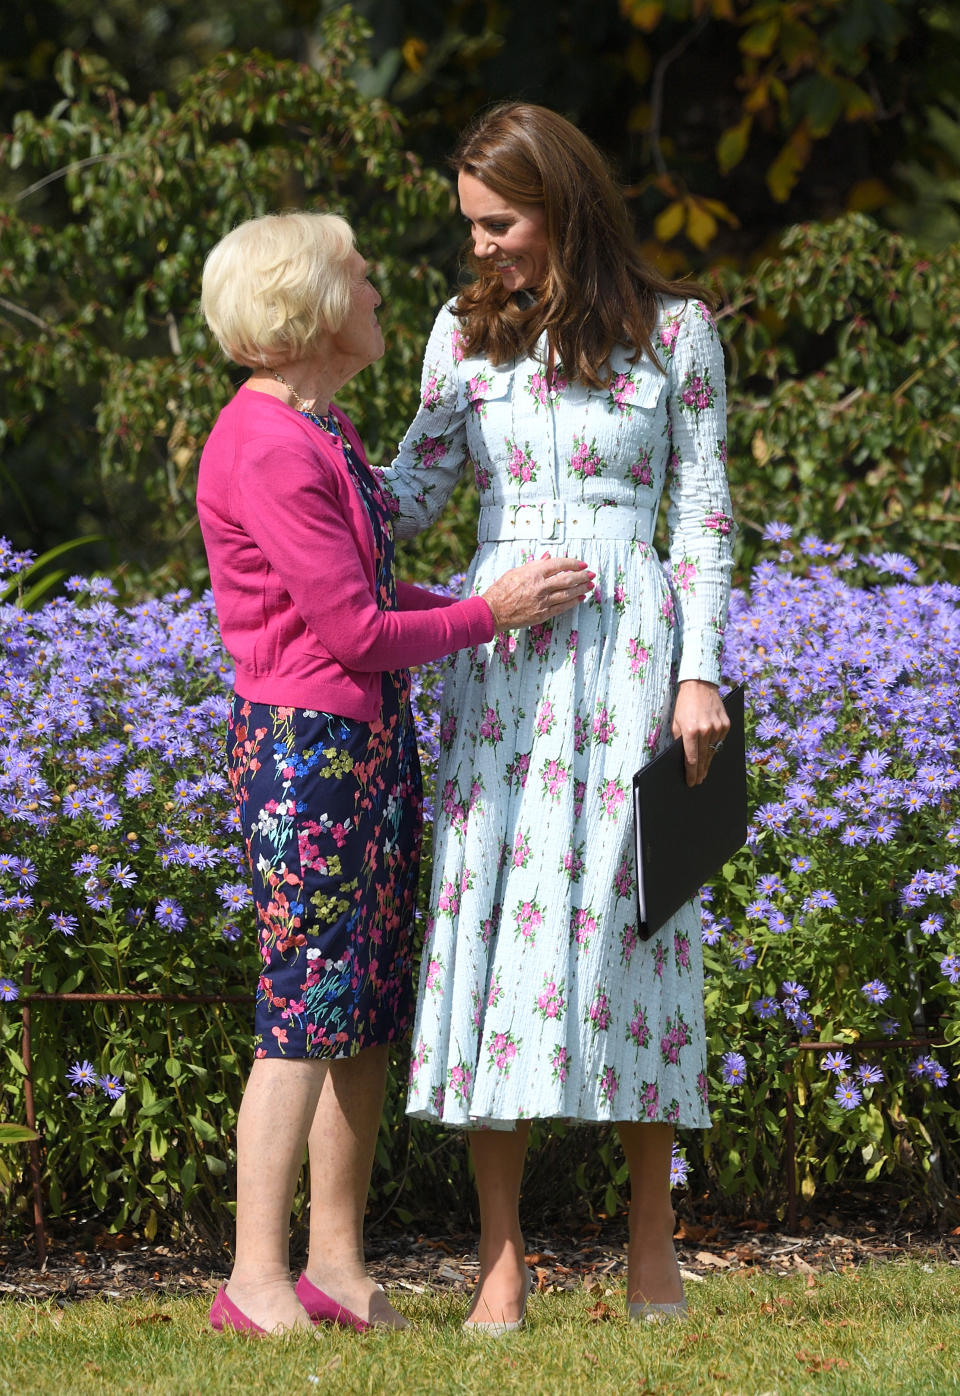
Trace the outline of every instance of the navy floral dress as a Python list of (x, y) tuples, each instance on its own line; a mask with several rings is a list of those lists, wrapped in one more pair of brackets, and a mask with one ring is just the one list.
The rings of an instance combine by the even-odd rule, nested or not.
[[(252, 702), (235, 694), (227, 740), (229, 774), (240, 816), (251, 869), (261, 960), (255, 1011), (256, 1057), (341, 1058), (406, 1035), (412, 1016), (412, 939), (422, 824), (422, 788), (407, 670), (383, 673), (381, 715), (373, 724), (304, 709)], [(396, 607), (391, 519), (383, 494), (345, 439), (341, 439), (349, 470), (369, 514), (374, 536), (378, 595)], [(310, 413), (319, 430), (330, 429)]]

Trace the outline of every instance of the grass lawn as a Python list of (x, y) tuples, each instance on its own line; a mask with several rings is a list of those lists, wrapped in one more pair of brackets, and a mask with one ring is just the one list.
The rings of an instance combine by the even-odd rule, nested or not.
[(855, 1271), (784, 1278), (757, 1273), (713, 1277), (687, 1287), (692, 1314), (686, 1326), (629, 1326), (622, 1318), (624, 1290), (535, 1294), (529, 1303), (527, 1331), (501, 1340), (468, 1339), (458, 1331), (466, 1302), (444, 1295), (396, 1293), (395, 1301), (417, 1326), (403, 1332), (361, 1335), (323, 1327), (316, 1338), (262, 1340), (214, 1334), (205, 1323), (207, 1302), (199, 1298), (91, 1299), (60, 1308), (54, 1303), (0, 1302), (0, 1393), (71, 1396), (75, 1393), (176, 1393), (303, 1393), (494, 1396), (504, 1393), (584, 1393), (588, 1396), (685, 1396), (690, 1393), (766, 1396), (847, 1393), (869, 1396), (960, 1391), (960, 1267), (893, 1261)]

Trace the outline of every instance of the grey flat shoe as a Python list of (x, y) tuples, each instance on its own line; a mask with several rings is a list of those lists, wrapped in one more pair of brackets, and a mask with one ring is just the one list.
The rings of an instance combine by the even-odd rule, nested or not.
[(628, 1304), (628, 1317), (631, 1322), (639, 1322), (662, 1323), (674, 1321), (683, 1321), (688, 1315), (688, 1306), (685, 1298), (680, 1301), (669, 1303), (659, 1303), (637, 1302)]
[(525, 1327), (525, 1310), (527, 1300), (534, 1280), (528, 1268), (525, 1272), (525, 1286), (523, 1298), (523, 1310), (519, 1319), (512, 1321), (465, 1321), (461, 1326), (461, 1330), (465, 1335), (472, 1336), (481, 1335), (492, 1338), (499, 1338), (509, 1333), (521, 1330)]

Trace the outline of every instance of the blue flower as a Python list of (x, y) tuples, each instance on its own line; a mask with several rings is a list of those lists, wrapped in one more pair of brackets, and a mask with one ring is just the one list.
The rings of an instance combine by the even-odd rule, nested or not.
[(116, 1076), (107, 1074), (98, 1077), (97, 1084), (111, 1100), (115, 1100), (124, 1094), (125, 1088)]
[(731, 1085), (742, 1085), (746, 1078), (746, 1065), (744, 1055), (731, 1051), (724, 1054), (722, 1060), (722, 1072), (724, 1081)]
[(842, 1075), (850, 1069), (851, 1062), (849, 1056), (842, 1052), (828, 1051), (824, 1055), (820, 1063), (820, 1070)]
[(752, 1003), (752, 1009), (755, 1015), (762, 1020), (774, 1017), (779, 1013), (780, 1005), (776, 998), (769, 996), (763, 996)]
[(689, 1165), (686, 1159), (674, 1143), (671, 1156), (670, 1181), (670, 1187), (682, 1186), (686, 1184), (689, 1171)]
[(805, 1000), (809, 997), (809, 991), (800, 983), (792, 981), (784, 981), (781, 986), (782, 993), (787, 997), (800, 1001)]
[(175, 898), (165, 897), (158, 902), (155, 914), (155, 919), (160, 926), (170, 931), (182, 931), (186, 926), (187, 922), (182, 905)]
[(16, 1000), (19, 996), (19, 989), (16, 983), (12, 980), (8, 978), (0, 978), (0, 1001), (5, 1002), (11, 1002)]
[(78, 918), (72, 914), (48, 912), (48, 919), (52, 926), (66, 936), (74, 936), (78, 925)]
[(857, 1067), (857, 1075), (863, 1085), (882, 1083), (885, 1079), (882, 1069), (877, 1065), (864, 1063)]
[(73, 1063), (66, 1073), (67, 1079), (73, 1084), (85, 1086), (92, 1086), (96, 1084), (97, 1074), (91, 1062), (85, 1060)]
[(840, 1080), (834, 1091), (834, 1099), (844, 1110), (852, 1110), (862, 1102), (862, 1092), (851, 1079)]
[(932, 935), (942, 930), (944, 923), (944, 917), (939, 913), (930, 913), (920, 924), (921, 931), (928, 935)]
[(866, 983), (861, 986), (861, 992), (872, 1004), (879, 1005), (891, 996), (887, 986), (881, 981), (876, 979)]

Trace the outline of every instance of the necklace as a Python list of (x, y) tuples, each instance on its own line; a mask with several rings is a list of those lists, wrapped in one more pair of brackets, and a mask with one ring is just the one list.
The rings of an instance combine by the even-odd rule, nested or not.
[(273, 370), (273, 378), (286, 388), (293, 398), (295, 406), (299, 412), (316, 422), (326, 431), (339, 438), (340, 434), (337, 424), (330, 414), (325, 416), (308, 406), (294, 387), (278, 371)]

